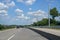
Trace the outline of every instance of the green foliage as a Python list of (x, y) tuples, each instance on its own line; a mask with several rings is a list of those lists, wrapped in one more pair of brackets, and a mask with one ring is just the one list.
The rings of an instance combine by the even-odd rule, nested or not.
[(4, 28), (0, 23), (0, 30), (2, 30)]
[(0, 23), (0, 30), (8, 29), (13, 28), (15, 28), (15, 26), (11, 26), (1, 25)]
[(53, 19), (50, 19), (50, 25), (52, 26), (56, 26), (57, 25), (57, 21)]
[(56, 21), (54, 18), (58, 16), (58, 13), (60, 17), (60, 12), (59, 14), (57, 8), (54, 8), (50, 10), (50, 16), (51, 14), (53, 19), (50, 20), (50, 22), (52, 26), (55, 25), (60, 25), (60, 22)]
[[(55, 20), (54, 18), (58, 16), (58, 13), (60, 17), (60, 13), (57, 12), (59, 11), (55, 8), (54, 8), (50, 10), (50, 15), (52, 16), (52, 20), (51, 18), (50, 21), (51, 26), (53, 26), (60, 25), (60, 22)], [(44, 26), (48, 25), (48, 19), (43, 19), (43, 20), (36, 22), (35, 22), (31, 25), (36, 26)]]
[(57, 21), (57, 25), (60, 25), (60, 21)]
[(41, 26), (48, 25), (48, 19), (43, 19), (43, 20), (36, 22), (35, 22), (31, 25), (36, 26)]
[(42, 20), (37, 22), (37, 23), (40, 27), (41, 24), (41, 26), (46, 25), (48, 25), (48, 19), (44, 19)]
[(52, 26), (56, 26), (56, 24), (51, 23), (50, 25)]
[(50, 15), (52, 15), (53, 20), (57, 15), (58, 17), (58, 12), (56, 8), (54, 8), (50, 10)]
[(53, 19), (50, 19), (50, 23), (56, 25), (57, 25), (57, 21)]
[(31, 25), (36, 26), (37, 26), (37, 23), (35, 22)]
[[(47, 26), (48, 24), (48, 19), (43, 19), (43, 20), (36, 22), (35, 22), (31, 25), (36, 26)], [(50, 20), (51, 27), (52, 26), (60, 25), (60, 22), (55, 21), (57, 20), (51, 19)]]

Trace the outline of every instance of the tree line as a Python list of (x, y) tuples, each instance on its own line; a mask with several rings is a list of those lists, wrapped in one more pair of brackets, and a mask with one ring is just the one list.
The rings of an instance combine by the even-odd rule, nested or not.
[(1, 25), (0, 23), (0, 30), (8, 29), (15, 28), (15, 25)]
[[(57, 9), (56, 7), (51, 9), (50, 10), (50, 16), (53, 18), (50, 18), (50, 24), (51, 26), (55, 26), (60, 25), (60, 21), (58, 21), (54, 18), (57, 17), (59, 17), (60, 15), (60, 14)], [(48, 20), (49, 22), (48, 18), (45, 18), (40, 21), (35, 22), (32, 24), (30, 25), (35, 26), (47, 26), (48, 24)]]

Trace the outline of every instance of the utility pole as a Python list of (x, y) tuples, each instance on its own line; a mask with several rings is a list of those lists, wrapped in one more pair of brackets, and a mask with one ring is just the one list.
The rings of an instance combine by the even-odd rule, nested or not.
[(49, 0), (45, 0), (48, 2), (48, 25), (50, 28), (50, 2), (54, 2), (55, 1), (50, 1), (49, 3)]
[(50, 28), (50, 3), (48, 3), (48, 19), (49, 21), (48, 22)]

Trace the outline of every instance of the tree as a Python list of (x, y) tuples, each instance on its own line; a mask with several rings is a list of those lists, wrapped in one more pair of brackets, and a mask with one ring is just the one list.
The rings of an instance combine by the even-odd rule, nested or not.
[(60, 12), (59, 15), (60, 17)]
[(57, 15), (58, 17), (58, 12), (56, 8), (54, 8), (50, 10), (50, 15), (52, 15), (53, 20)]
[(37, 26), (37, 22), (35, 22), (31, 25), (36, 26)]
[(57, 21), (57, 25), (60, 25), (60, 21)]
[(0, 24), (0, 29), (1, 31), (4, 27), (4, 26)]
[(35, 22), (31, 25), (35, 26), (41, 26), (48, 25), (48, 19), (42, 19), (41, 21)]
[(57, 25), (57, 21), (53, 19), (50, 19), (51, 26), (53, 26)]
[(48, 19), (42, 19), (41, 24), (42, 26), (47, 25), (48, 25)]

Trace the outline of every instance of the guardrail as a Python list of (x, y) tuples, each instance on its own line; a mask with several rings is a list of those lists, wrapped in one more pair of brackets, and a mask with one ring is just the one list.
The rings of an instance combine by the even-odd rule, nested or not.
[(27, 28), (31, 27), (42, 28), (49, 28), (56, 29), (60, 29), (60, 26), (49, 26), (51, 27), (47, 26), (28, 26)]

